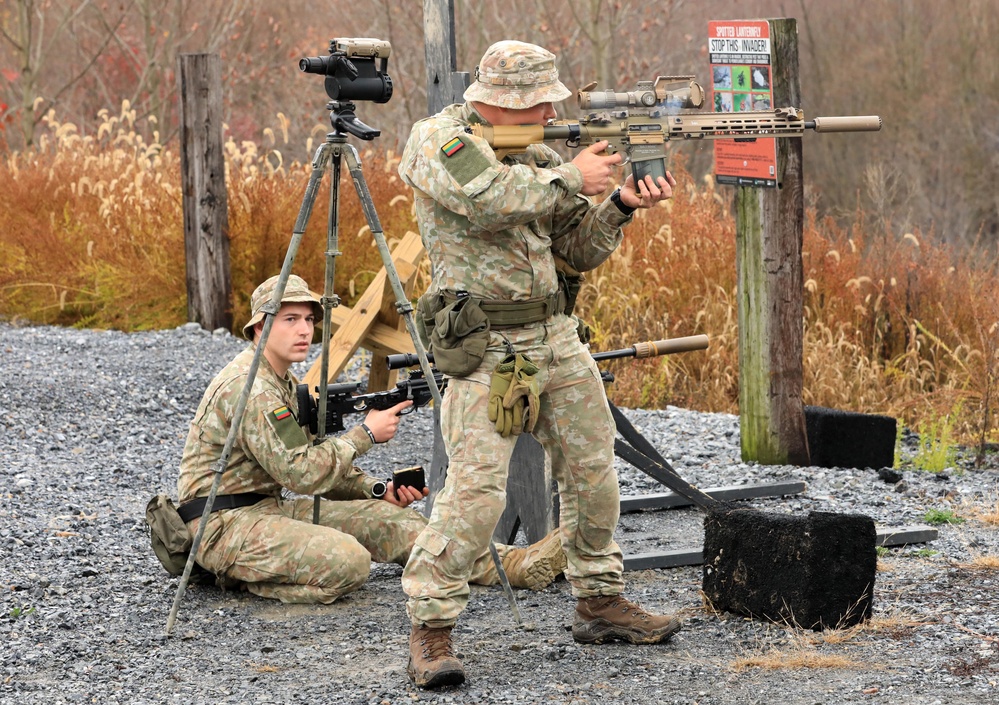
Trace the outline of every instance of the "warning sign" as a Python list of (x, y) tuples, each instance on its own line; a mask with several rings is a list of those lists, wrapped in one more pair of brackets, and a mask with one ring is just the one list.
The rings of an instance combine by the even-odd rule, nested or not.
[[(772, 98), (771, 47), (769, 22), (762, 20), (746, 21), (710, 21), (708, 44), (712, 80), (710, 94), (715, 112), (773, 111)], [(717, 183), (744, 186), (776, 187), (776, 140), (772, 138), (741, 138), (715, 141), (715, 173)]]

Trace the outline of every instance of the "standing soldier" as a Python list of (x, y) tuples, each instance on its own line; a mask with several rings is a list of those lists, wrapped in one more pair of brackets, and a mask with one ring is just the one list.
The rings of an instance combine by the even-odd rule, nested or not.
[(508, 464), (520, 431), (531, 431), (548, 452), (561, 499), (560, 536), (569, 562), (565, 573), (578, 600), (572, 632), (576, 642), (599, 643), (614, 639), (643, 644), (664, 642), (681, 627), (675, 616), (651, 614), (623, 597), (622, 554), (613, 536), (619, 515), (618, 483), (613, 464), (614, 425), (596, 364), (581, 340), (570, 308), (575, 292), (563, 285), (603, 262), (622, 241), (622, 227), (637, 208), (648, 208), (672, 196), (673, 177), (626, 182), (598, 206), (587, 197), (605, 193), (621, 155), (601, 155), (608, 143), (596, 143), (567, 164), (545, 145), (532, 145), (525, 153), (498, 160), (489, 145), (466, 130), (471, 124), (542, 125), (556, 116), (553, 104), (571, 95), (558, 78), (554, 55), (539, 46), (506, 40), (488, 48), (461, 103), (414, 125), (399, 168), (403, 180), (414, 188), (417, 218), (435, 278), (419, 305), (419, 321), (427, 328), (437, 367), (450, 377), (441, 413), (441, 429), (449, 461), (446, 484), (436, 499), (429, 525), (420, 535), (402, 577), (412, 626), (408, 673), (418, 686), (433, 687), (464, 682), (464, 668), (451, 649), (451, 630), (467, 601), (474, 560), (487, 546), (505, 504)]
[[(329, 603), (362, 586), (369, 576), (371, 561), (404, 564), (427, 519), (407, 505), (427, 494), (372, 478), (353, 465), (353, 460), (376, 443), (387, 442), (395, 435), (402, 411), (413, 403), (408, 400), (384, 411), (370, 410), (363, 423), (338, 437), (328, 437), (317, 445), (297, 420), (296, 378), (288, 371), (293, 363), (305, 361), (313, 336), (315, 320), (323, 315), (319, 301), (301, 278), (291, 274), (264, 349), (227, 468), (224, 472), (197, 557), (198, 563), (224, 581), (237, 581), (252, 593), (290, 603)], [(252, 343), (216, 376), (205, 393), (190, 428), (178, 478), (179, 512), (193, 533), (197, 532), (207, 497), (263, 327), (264, 305), (271, 301), (278, 279), (275, 275), (256, 288), (251, 298), (252, 316), (242, 331)], [(527, 548), (497, 547), (512, 585), (537, 590), (551, 583), (565, 566), (565, 557), (554, 534)], [(474, 561), (472, 581), (482, 584), (497, 584), (499, 575), (485, 549)], [(311, 523), (313, 498), (281, 499), (282, 488), (300, 495), (323, 495), (319, 524)]]

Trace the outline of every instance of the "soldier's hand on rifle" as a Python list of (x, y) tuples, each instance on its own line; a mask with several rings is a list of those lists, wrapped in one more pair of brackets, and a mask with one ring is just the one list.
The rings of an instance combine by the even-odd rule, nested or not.
[(648, 175), (635, 186), (634, 175), (629, 175), (620, 191), (621, 202), (631, 208), (649, 208), (661, 201), (666, 200), (672, 197), (672, 189), (677, 183), (671, 173), (667, 171), (666, 178), (658, 177), (658, 184), (654, 181), (652, 176)]
[(429, 488), (425, 487), (421, 491), (412, 487), (402, 486), (396, 489), (393, 482), (389, 482), (387, 488), (384, 499), (394, 505), (401, 507), (405, 507), (413, 502), (429, 495)]
[(607, 190), (616, 167), (622, 160), (621, 154), (617, 153), (612, 155), (602, 154), (609, 144), (605, 139), (591, 145), (577, 154), (571, 163), (578, 167), (582, 173), (583, 183), (580, 193), (587, 196), (592, 196), (602, 194)]
[(385, 410), (372, 410), (366, 415), (364, 423), (368, 428), (377, 443), (383, 443), (395, 436), (400, 420), (400, 413), (411, 406), (413, 402), (408, 399)]

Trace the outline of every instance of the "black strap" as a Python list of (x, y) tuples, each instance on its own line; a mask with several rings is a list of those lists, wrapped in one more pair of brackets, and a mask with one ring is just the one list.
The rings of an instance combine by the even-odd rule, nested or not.
[[(271, 495), (256, 493), (241, 493), (228, 495), (217, 495), (212, 505), (212, 513), (222, 510), (250, 506), (271, 497)], [(208, 497), (200, 497), (179, 505), (177, 511), (185, 523), (202, 516)]]

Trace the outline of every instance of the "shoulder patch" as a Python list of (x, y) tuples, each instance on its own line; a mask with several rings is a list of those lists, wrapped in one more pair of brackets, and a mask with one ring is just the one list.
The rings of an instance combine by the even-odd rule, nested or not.
[(463, 187), (492, 166), (490, 159), (480, 151), (476, 144), (466, 137), (456, 136), (440, 147), (442, 157), (440, 161), (444, 168), (457, 183)]
[(267, 413), (266, 418), (277, 436), (287, 449), (292, 449), (308, 444), (307, 436), (290, 409), (283, 405)]

